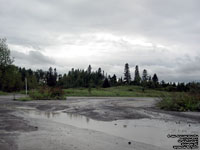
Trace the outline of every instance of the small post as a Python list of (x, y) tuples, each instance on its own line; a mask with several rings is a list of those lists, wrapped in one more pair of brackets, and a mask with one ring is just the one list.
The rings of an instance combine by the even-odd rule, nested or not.
[(27, 78), (25, 78), (25, 84), (26, 96), (27, 94)]

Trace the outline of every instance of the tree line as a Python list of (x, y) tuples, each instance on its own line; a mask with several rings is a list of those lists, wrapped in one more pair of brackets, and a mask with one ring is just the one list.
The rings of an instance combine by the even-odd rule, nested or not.
[(196, 82), (192, 82), (186, 83), (182, 82), (182, 83), (169, 82), (165, 82), (164, 80), (161, 81), (160, 82), (156, 73), (153, 74), (153, 77), (151, 77), (150, 73), (149, 75), (146, 69), (143, 70), (142, 75), (141, 77), (139, 71), (139, 67), (137, 64), (135, 67), (134, 79), (132, 80), (130, 71), (128, 62), (127, 64), (126, 62), (124, 69), (124, 79), (122, 83), (126, 85), (135, 85), (142, 86), (142, 89), (143, 91), (148, 88), (151, 89), (163, 90), (171, 92), (200, 92), (200, 83)]
[(130, 85), (139, 85), (145, 87), (154, 88), (158, 87), (159, 83), (159, 80), (156, 73), (155, 73), (152, 78), (151, 75), (150, 76), (145, 68), (142, 73), (142, 78), (140, 75), (139, 71), (139, 67), (137, 64), (135, 67), (135, 72), (134, 79), (132, 80), (130, 71), (129, 66), (128, 62), (127, 64), (126, 62), (124, 69), (124, 83)]
[(8, 92), (17, 91), (25, 89), (25, 79), (28, 83), (28, 89), (34, 89), (40, 86), (58, 87), (65, 88), (75, 88), (79, 87), (92, 88), (102, 87), (105, 88), (114, 86), (125, 85), (135, 85), (142, 86), (143, 90), (147, 88), (153, 88), (162, 89), (170, 91), (187, 91), (191, 89), (189, 88), (195, 86), (199, 87), (199, 83), (187, 83), (189, 84), (181, 83), (176, 84), (174, 83), (166, 83), (162, 80), (160, 83), (156, 72), (152, 77), (148, 73), (146, 69), (144, 69), (140, 77), (139, 66), (137, 65), (135, 66), (134, 79), (131, 78), (131, 74), (128, 63), (125, 64), (124, 69), (124, 78), (118, 78), (115, 74), (111, 76), (104, 73), (104, 71), (100, 68), (93, 71), (90, 64), (86, 70), (82, 69), (76, 69), (72, 68), (68, 73), (63, 74), (58, 74), (56, 68), (51, 67), (46, 71), (39, 69), (35, 71), (28, 69), (23, 68), (13, 65), (14, 59), (10, 55), (10, 50), (6, 43), (6, 39), (0, 39), (0, 90)]

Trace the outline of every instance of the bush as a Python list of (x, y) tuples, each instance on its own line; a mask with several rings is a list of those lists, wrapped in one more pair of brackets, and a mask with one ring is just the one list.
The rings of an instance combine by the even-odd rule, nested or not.
[(29, 96), (33, 99), (38, 100), (50, 100), (54, 99), (55, 100), (66, 99), (64, 95), (64, 93), (62, 89), (60, 88), (55, 88), (43, 87), (38, 90), (33, 90), (29, 92)]
[(33, 99), (30, 97), (21, 97), (15, 100), (22, 101), (31, 101)]
[(183, 93), (175, 93), (170, 96), (163, 95), (161, 98), (162, 99), (158, 104), (158, 106), (162, 109), (176, 111), (200, 111), (200, 94)]
[(128, 91), (133, 91), (133, 89), (129, 88)]
[(0, 90), (0, 95), (8, 95), (8, 93), (1, 91)]

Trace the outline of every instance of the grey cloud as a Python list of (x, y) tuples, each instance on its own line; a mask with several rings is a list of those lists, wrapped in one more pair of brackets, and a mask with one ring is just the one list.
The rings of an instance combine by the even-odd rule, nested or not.
[(50, 67), (48, 66), (55, 65), (55, 61), (51, 58), (43, 55), (41, 52), (37, 51), (31, 51), (27, 54), (12, 50), (11, 52), (12, 58), (13, 56), (15, 61), (14, 63), (20, 66), (27, 67), (32, 66), (30, 67), (38, 68), (36, 67), (40, 68), (38, 67), (47, 68), (44, 66)]
[(200, 72), (200, 64), (199, 66), (200, 62), (200, 57), (198, 56), (196, 56), (195, 59), (189, 62), (184, 63), (179, 69), (178, 67), (178, 72), (185, 74), (190, 74), (199, 76)]
[[(197, 79), (200, 75), (198, 63), (200, 58), (195, 57), (199, 55), (200, 26), (199, 13), (200, 0), (169, 0), (165, 1), (157, 0), (100, 0), (78, 0), (74, 1), (68, 0), (50, 0), (46, 1), (36, 0), (0, 0), (0, 37), (7, 37), (9, 45), (18, 45), (30, 48), (36, 50), (26, 54), (15, 51), (11, 52), (16, 58), (16, 62), (19, 66), (24, 65), (32, 67), (36, 65), (40, 68), (43, 64), (47, 65), (54, 65), (64, 70), (73, 67), (83, 68), (91, 63), (95, 66), (100, 66), (109, 73), (117, 73), (121, 69), (123, 73), (123, 64), (127, 62), (132, 66), (139, 65), (143, 68), (148, 68), (150, 73), (158, 72), (163, 79), (170, 80), (188, 80)], [(98, 49), (97, 53), (91, 57), (75, 58), (71, 60), (65, 60), (64, 58), (57, 60), (44, 56), (40, 51), (46, 51), (50, 46), (59, 45), (76, 45), (83, 46), (92, 42), (101, 45), (101, 48), (94, 47), (93, 50)], [(123, 36), (131, 38), (144, 38), (149, 42), (155, 44), (162, 44), (168, 48), (161, 48), (154, 46), (148, 46), (134, 45), (123, 39), (114, 41), (107, 39), (98, 39), (90, 35), (83, 37), (83, 34), (107, 33), (115, 35), (119, 37)], [(111, 49), (104, 48), (104, 46), (111, 45)], [(59, 37), (63, 37), (61, 42)]]
[[(47, 2), (37, 1), (27, 1), (19, 0), (15, 1), (3, 1), (3, 9), (1, 10), (7, 19), (0, 19), (6, 23), (4, 27), (10, 27), (9, 31), (5, 28), (5, 32), (1, 32), (6, 34), (10, 31), (12, 32), (17, 30), (24, 34), (30, 35), (29, 39), (34, 41), (35, 39), (33, 32), (29, 33), (31, 29), (41, 34), (45, 34), (50, 31), (54, 33), (81, 33), (97, 31), (106, 31), (116, 33), (141, 35), (149, 37), (149, 38), (166, 42), (174, 43), (174, 40), (181, 42), (196, 42), (199, 34), (200, 23), (197, 18), (200, 11), (198, 8), (199, 0), (193, 0), (189, 1), (185, 0), (178, 0), (175, 2), (172, 0), (165, 1), (153, 0), (146, 0), (142, 1), (136, 0), (129, 0), (125, 2), (121, 0), (111, 0), (109, 1), (105, 0), (101, 1), (87, 0), (82, 0), (77, 2), (65, 1), (59, 1), (52, 0)], [(6, 7), (9, 2), (12, 7)], [(38, 41), (42, 40), (38, 37)]]

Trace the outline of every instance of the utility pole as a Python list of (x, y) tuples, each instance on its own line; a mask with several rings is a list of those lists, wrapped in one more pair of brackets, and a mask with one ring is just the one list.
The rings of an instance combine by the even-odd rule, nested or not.
[(27, 78), (25, 78), (25, 84), (26, 96), (27, 94)]

